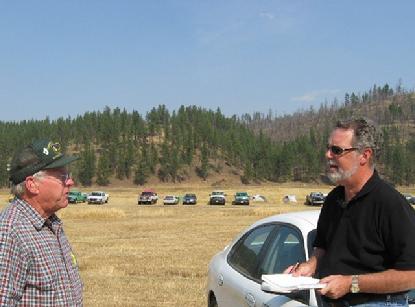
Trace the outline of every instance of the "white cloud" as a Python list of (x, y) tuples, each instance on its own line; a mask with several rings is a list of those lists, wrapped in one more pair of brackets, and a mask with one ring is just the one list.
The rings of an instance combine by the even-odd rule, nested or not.
[(291, 99), (292, 101), (305, 102), (310, 103), (308, 102), (313, 102), (319, 99), (321, 100), (325, 98), (327, 98), (327, 96), (332, 96), (340, 92), (339, 91), (338, 89), (331, 89), (326, 90), (324, 89), (322, 90), (318, 90), (312, 91), (301, 96), (292, 97)]
[(262, 18), (268, 19), (271, 20), (275, 19), (275, 15), (271, 13), (267, 12), (262, 12), (258, 15)]

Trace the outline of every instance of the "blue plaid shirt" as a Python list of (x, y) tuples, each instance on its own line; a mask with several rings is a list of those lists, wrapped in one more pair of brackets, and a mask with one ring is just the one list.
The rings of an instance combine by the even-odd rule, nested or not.
[(82, 306), (82, 284), (79, 273), (77, 262), (62, 228), (62, 222), (55, 214), (47, 219), (42, 218), (37, 211), (24, 201), (16, 199), (0, 214), (0, 306)]

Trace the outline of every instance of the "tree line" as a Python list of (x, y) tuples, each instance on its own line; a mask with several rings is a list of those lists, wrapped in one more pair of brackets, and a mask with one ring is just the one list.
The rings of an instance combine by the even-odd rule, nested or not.
[(194, 173), (203, 181), (213, 173), (219, 173), (224, 165), (237, 169), (242, 183), (260, 182), (265, 180), (275, 182), (320, 180), (325, 166), (324, 154), (329, 134), (337, 119), (353, 116), (366, 115), (379, 123), (383, 131), (383, 149), (378, 168), (389, 181), (396, 184), (413, 184), (415, 180), (415, 94), (398, 87), (394, 90), (387, 85), (382, 87), (376, 86), (365, 94), (346, 94), (342, 104), (335, 100), (330, 104), (326, 102), (317, 110), (312, 109), (299, 111), (291, 115), (275, 116), (256, 113), (252, 115), (226, 116), (219, 110), (209, 110), (196, 106), (183, 106), (171, 112), (163, 105), (153, 108), (143, 116), (136, 111), (128, 112), (124, 109), (107, 107), (100, 111), (87, 112), (74, 118), (65, 118), (37, 120), (27, 120), (16, 122), (0, 122), (0, 187), (9, 186), (7, 166), (14, 151), (34, 139), (48, 138), (61, 143), (65, 150), (80, 157), (71, 168), (75, 180), (84, 186), (95, 184), (106, 186), (114, 179), (127, 180), (141, 186), (154, 175), (162, 182), (178, 182), (186, 180)]

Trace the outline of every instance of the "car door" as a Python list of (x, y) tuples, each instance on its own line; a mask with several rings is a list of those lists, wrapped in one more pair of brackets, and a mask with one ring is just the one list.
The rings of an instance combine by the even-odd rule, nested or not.
[(223, 272), (218, 277), (222, 286), (218, 294), (219, 306), (256, 306), (255, 299), (252, 295), (251, 289), (257, 287), (257, 282), (254, 277), (260, 260), (261, 251), (267, 243), (267, 239), (276, 227), (273, 223), (266, 225), (262, 225), (252, 230), (243, 236), (233, 247), (230, 251), (227, 257), (227, 265), (221, 271)]
[(267, 293), (261, 290), (260, 284), (262, 274), (272, 274), (283, 273), (286, 268), (292, 264), (304, 262), (306, 259), (305, 246), (302, 234), (297, 228), (289, 224), (279, 224), (279, 226), (273, 234), (269, 241), (269, 243), (264, 251), (259, 265), (257, 271), (257, 275), (259, 283), (258, 291), (256, 297), (257, 306), (308, 306), (310, 303), (310, 290), (293, 292), (289, 294), (279, 294)]
[(228, 263), (230, 267), (226, 275), (226, 288), (224, 289), (229, 300), (222, 306), (259, 306), (263, 307), (282, 306), (301, 306), (308, 305), (309, 299), (309, 291), (303, 291), (290, 295), (282, 295), (264, 292), (261, 288), (261, 278), (262, 274), (267, 274), (280, 273), (292, 263), (305, 261), (304, 245), (301, 233), (296, 228), (281, 224), (270, 224), (255, 228), (241, 239), (230, 252), (228, 258)]

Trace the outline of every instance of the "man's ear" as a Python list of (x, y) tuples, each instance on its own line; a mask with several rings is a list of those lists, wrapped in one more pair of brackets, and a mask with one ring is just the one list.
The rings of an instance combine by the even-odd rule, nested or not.
[(29, 193), (34, 194), (38, 194), (39, 192), (39, 187), (38, 183), (37, 183), (35, 178), (31, 176), (30, 176), (26, 178), (25, 183), (26, 191)]
[(373, 155), (373, 150), (370, 148), (365, 148), (361, 154), (361, 158), (360, 163), (362, 165), (368, 164), (370, 161)]

